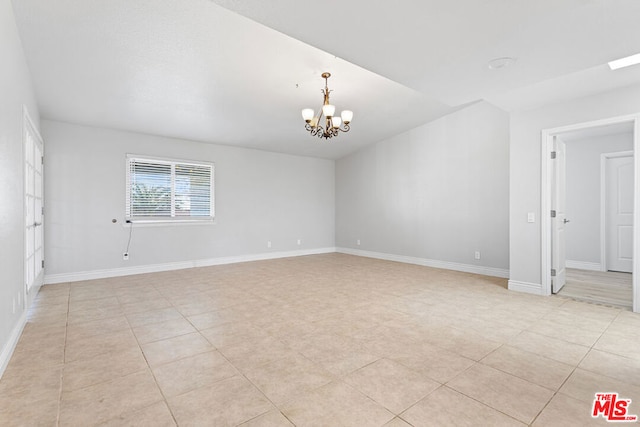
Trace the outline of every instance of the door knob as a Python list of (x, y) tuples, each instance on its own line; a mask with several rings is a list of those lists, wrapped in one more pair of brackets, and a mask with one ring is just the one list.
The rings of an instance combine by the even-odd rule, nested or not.
[(43, 223), (34, 222), (33, 226), (35, 227), (43, 225), (41, 224)]
[(571, 221), (565, 218), (564, 220), (563, 218), (563, 223), (565, 224), (570, 222)]

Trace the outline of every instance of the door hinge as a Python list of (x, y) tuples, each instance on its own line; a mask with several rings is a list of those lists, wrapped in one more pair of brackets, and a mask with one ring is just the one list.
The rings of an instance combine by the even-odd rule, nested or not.
[(45, 264), (44, 260), (42, 260), (41, 265), (42, 268), (44, 268)]
[(44, 158), (45, 157), (41, 156), (41, 163), (43, 166), (44, 162)]
[(551, 269), (551, 276), (554, 277), (556, 276), (556, 271), (555, 269)]
[(42, 206), (41, 209), (41, 214), (44, 215), (44, 206)]
[(552, 159), (556, 159), (557, 153), (556, 151), (552, 151), (550, 154), (550, 158)]
[(551, 218), (555, 218), (557, 214), (556, 215), (556, 210), (551, 210), (550, 213)]

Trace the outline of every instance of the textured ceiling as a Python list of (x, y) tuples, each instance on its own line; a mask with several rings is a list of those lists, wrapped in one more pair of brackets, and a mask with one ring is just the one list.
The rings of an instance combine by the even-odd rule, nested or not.
[[(13, 0), (14, 9), (43, 118), (207, 142), (336, 159), (362, 147), (437, 118), (473, 102), (485, 99), (507, 110), (522, 109), (640, 82), (640, 67), (612, 72), (604, 65), (607, 61), (640, 51), (640, 3), (636, 0), (409, 0), (401, 2), (344, 1), (256, 0)], [(355, 113), (351, 132), (329, 141), (313, 138), (304, 131), (299, 109), (321, 105), (322, 71), (331, 71), (332, 101), (339, 109), (351, 109)], [(516, 63), (507, 69), (489, 70), (487, 61), (502, 56), (516, 57)]]

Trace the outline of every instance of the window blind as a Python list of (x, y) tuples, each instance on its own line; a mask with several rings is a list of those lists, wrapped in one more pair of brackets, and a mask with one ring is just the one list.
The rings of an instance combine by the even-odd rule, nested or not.
[(126, 209), (126, 218), (133, 219), (164, 220), (181, 219), (210, 219), (214, 216), (213, 193), (213, 164), (143, 158), (131, 156), (127, 158)]

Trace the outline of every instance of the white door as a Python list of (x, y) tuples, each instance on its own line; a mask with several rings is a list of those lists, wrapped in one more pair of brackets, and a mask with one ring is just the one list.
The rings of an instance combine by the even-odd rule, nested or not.
[(607, 270), (632, 273), (633, 251), (633, 211), (634, 197), (633, 193), (634, 183), (633, 156), (606, 158), (606, 206), (605, 210), (606, 220), (606, 260)]
[(567, 222), (565, 209), (566, 193), (566, 144), (556, 136), (554, 139), (554, 145), (555, 159), (553, 160), (552, 195), (552, 199), (551, 208), (555, 213), (551, 220), (552, 228), (552, 234), (551, 238), (552, 244), (552, 292), (555, 293), (559, 292), (566, 282), (566, 262), (565, 227)]
[(24, 117), (24, 129), (23, 133), (25, 153), (25, 272), (26, 294), (35, 294), (43, 283), (44, 273), (43, 226), (43, 143), (39, 134), (25, 110)]

